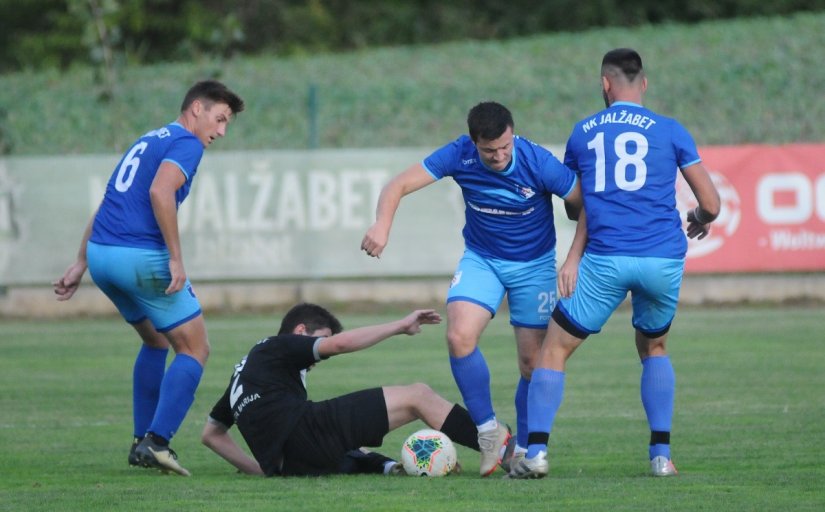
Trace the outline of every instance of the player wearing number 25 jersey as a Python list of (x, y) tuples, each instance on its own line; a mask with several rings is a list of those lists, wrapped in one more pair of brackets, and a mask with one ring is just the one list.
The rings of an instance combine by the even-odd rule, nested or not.
[(472, 108), (467, 115), (468, 133), (445, 145), (392, 179), (382, 190), (376, 210), (376, 221), (366, 233), (361, 246), (370, 256), (379, 257), (388, 241), (392, 220), (403, 196), (450, 176), (460, 188), (464, 200), (465, 222), (463, 232), (465, 251), (454, 274), (447, 296), (447, 338), (451, 369), (464, 401), (478, 428), (482, 455), (479, 474), (487, 477), (496, 469), (499, 459), (499, 446), (507, 441), (508, 432), (498, 420), (492, 404), (490, 370), (479, 346), (481, 335), (506, 296), (516, 342), (520, 374), (515, 395), (517, 433), (514, 451), (526, 451), (527, 388), (534, 360), (556, 301), (556, 281), (555, 234), (552, 195), (561, 198), (575, 210), (581, 207), (580, 188), (575, 174), (561, 163), (550, 151), (514, 134), (513, 114), (504, 106), (495, 102), (482, 102)]
[(687, 236), (704, 238), (721, 205), (718, 194), (700, 159), (693, 139), (679, 123), (642, 107), (642, 99), (648, 85), (639, 54), (631, 49), (615, 49), (605, 54), (600, 72), (606, 109), (581, 121), (574, 128), (566, 148), (565, 163), (579, 174), (584, 205), (568, 257), (558, 276), (562, 298), (554, 311), (533, 373), (528, 394), (529, 447), (525, 458), (511, 465), (511, 477), (532, 478), (546, 476), (549, 466), (545, 457), (552, 424), (563, 397), (566, 361), (589, 334), (597, 333), (626, 296), (631, 293), (635, 345), (642, 364), (641, 397), (650, 428), (649, 458), (652, 475), (669, 476), (677, 474), (670, 457), (670, 435), (676, 377), (665, 347), (667, 335), (676, 310), (687, 245), (675, 199), (675, 182), (680, 169), (700, 204), (688, 217)]
[[(84, 232), (76, 260), (53, 285), (59, 301), (71, 299), (87, 268), (96, 285), (111, 300), (125, 320), (134, 327), (143, 342), (133, 368), (133, 412), (134, 438), (128, 460), (130, 465), (150, 466), (188, 476), (188, 471), (178, 464), (176, 454), (168, 446), (191, 405), (209, 353), (209, 345), (201, 308), (184, 270), (176, 210), (188, 194), (205, 148), (217, 138), (224, 136), (231, 117), (244, 109), (243, 100), (221, 83), (209, 80), (194, 84), (185, 95), (177, 121), (141, 136), (127, 151), (116, 167), (109, 181), (101, 204)], [(166, 369), (166, 359), (170, 344), (177, 355)]]

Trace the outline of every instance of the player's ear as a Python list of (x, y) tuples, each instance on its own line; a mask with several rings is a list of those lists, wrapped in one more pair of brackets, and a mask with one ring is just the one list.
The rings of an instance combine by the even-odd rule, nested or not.
[(307, 335), (307, 329), (305, 324), (301, 323), (298, 323), (293, 329), (292, 334), (305, 335)]
[(601, 77), (602, 89), (605, 93), (609, 92), (610, 88), (610, 82), (607, 76), (602, 75)]

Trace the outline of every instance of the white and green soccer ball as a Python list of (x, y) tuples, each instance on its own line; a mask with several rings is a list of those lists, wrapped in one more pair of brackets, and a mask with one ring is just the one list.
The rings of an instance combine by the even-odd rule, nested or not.
[(401, 461), (405, 471), (408, 475), (438, 477), (448, 475), (457, 465), (457, 453), (454, 445), (447, 435), (442, 432), (431, 429), (423, 429), (412, 434), (404, 441), (401, 451)]

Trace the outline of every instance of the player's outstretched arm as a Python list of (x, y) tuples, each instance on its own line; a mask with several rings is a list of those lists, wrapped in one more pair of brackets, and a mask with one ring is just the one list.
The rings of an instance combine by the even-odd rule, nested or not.
[(395, 177), (381, 189), (376, 210), (376, 220), (366, 233), (361, 244), (361, 250), (365, 251), (369, 256), (379, 257), (388, 243), (389, 234), (394, 217), (402, 197), (436, 181), (425, 169), (420, 163), (410, 167)]
[(242, 473), (254, 475), (263, 475), (264, 473), (257, 461), (246, 454), (231, 436), (225, 426), (209, 417), (203, 429), (201, 437), (202, 443), (235, 467)]
[(716, 219), (719, 214), (721, 206), (720, 196), (707, 171), (701, 164), (694, 164), (682, 170), (685, 179), (697, 199), (699, 206), (687, 214), (688, 225), (687, 230), (687, 237), (703, 239), (709, 232), (711, 222)]
[(390, 337), (401, 334), (413, 335), (419, 333), (423, 324), (439, 324), (442, 320), (441, 314), (431, 309), (413, 311), (402, 319), (387, 323), (357, 328), (340, 333), (323, 339), (320, 343), (318, 349), (321, 356), (328, 357), (339, 354), (353, 352), (368, 348)]

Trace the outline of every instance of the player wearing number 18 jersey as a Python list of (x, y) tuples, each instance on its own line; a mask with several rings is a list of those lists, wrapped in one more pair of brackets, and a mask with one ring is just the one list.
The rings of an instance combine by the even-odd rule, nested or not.
[[(135, 142), (117, 165), (109, 181), (101, 204), (86, 229), (75, 261), (53, 285), (58, 300), (68, 300), (73, 296), (87, 267), (95, 283), (114, 304), (125, 320), (135, 328), (143, 343), (133, 367), (133, 406), (134, 440), (128, 459), (129, 463), (187, 475), (188, 471), (178, 464), (176, 455), (168, 445), (192, 404), (209, 352), (209, 344), (200, 306), (184, 270), (177, 220), (177, 208), (188, 194), (204, 149), (214, 140), (225, 135), (227, 125), (233, 115), (244, 110), (243, 100), (219, 82), (205, 81), (196, 84), (187, 92), (176, 121), (144, 135)], [(165, 364), (170, 344), (177, 354), (167, 369)]]
[(616, 49), (605, 54), (600, 72), (606, 109), (577, 123), (567, 144), (565, 163), (580, 175), (584, 203), (573, 244), (558, 277), (562, 298), (553, 313), (528, 392), (529, 447), (525, 458), (512, 466), (510, 477), (533, 478), (547, 475), (546, 449), (550, 431), (563, 396), (566, 361), (589, 334), (597, 333), (630, 291), (636, 347), (642, 363), (641, 396), (651, 432), (649, 452), (651, 472), (658, 477), (677, 473), (670, 459), (670, 437), (675, 381), (674, 371), (664, 345), (676, 310), (687, 245), (675, 199), (675, 180), (680, 169), (700, 204), (688, 217), (687, 236), (703, 238), (719, 212), (720, 198), (701, 162), (693, 139), (679, 123), (642, 107), (642, 98), (647, 86), (640, 55), (632, 49)]
[(685, 169), (701, 161), (693, 138), (678, 121), (657, 114), (639, 104), (626, 101), (616, 101), (603, 111), (587, 118), (576, 125), (568, 141), (565, 154), (565, 164), (580, 175), (587, 214), (587, 253), (606, 255), (649, 256), (676, 259), (684, 258), (687, 248), (680, 215), (676, 208), (675, 189), (678, 168)]

